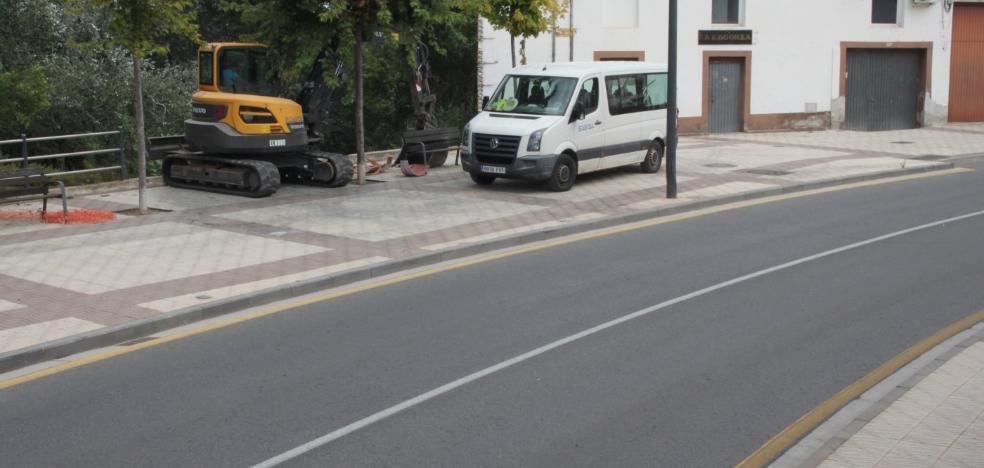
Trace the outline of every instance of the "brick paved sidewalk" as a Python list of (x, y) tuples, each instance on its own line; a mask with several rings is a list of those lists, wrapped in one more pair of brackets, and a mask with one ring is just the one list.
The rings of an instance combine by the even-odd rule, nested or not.
[[(377, 183), (334, 189), (287, 185), (271, 198), (252, 199), (161, 187), (149, 189), (149, 206), (162, 211), (143, 217), (121, 216), (116, 221), (99, 225), (45, 225), (24, 221), (0, 221), (0, 355), (67, 336), (142, 319), (243, 294), (398, 259), (582, 221), (721, 198), (746, 193), (896, 170), (941, 167), (940, 159), (984, 152), (984, 125), (966, 125), (932, 129), (875, 133), (835, 132), (731, 135), (682, 139), (678, 162), (680, 198), (672, 201), (665, 198), (665, 174), (642, 174), (634, 167), (583, 176), (570, 193), (549, 193), (538, 184), (500, 180), (490, 187), (476, 187), (458, 167), (440, 167), (424, 178), (405, 178), (396, 170), (374, 178)], [(132, 210), (136, 204), (136, 192), (127, 191), (73, 198), (69, 207), (117, 211)], [(35, 207), (2, 205), (1, 212)]]
[(773, 468), (795, 467), (804, 468), (867, 468), (878, 467), (891, 468), (928, 467), (951, 468), (979, 468), (984, 466), (984, 323), (979, 323), (956, 344), (922, 366), (918, 372), (895, 387), (869, 409), (854, 417), (844, 417), (841, 413), (857, 413), (847, 407), (830, 420), (843, 419), (846, 424), (842, 430), (825, 441), (811, 435), (774, 463)]

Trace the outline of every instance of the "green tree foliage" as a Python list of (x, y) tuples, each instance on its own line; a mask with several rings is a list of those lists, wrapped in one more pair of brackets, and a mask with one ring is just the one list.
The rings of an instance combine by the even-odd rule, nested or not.
[(510, 42), (513, 68), (517, 65), (516, 59), (515, 38), (521, 37), (521, 51), (522, 63), (526, 64), (525, 49), (526, 38), (535, 37), (551, 28), (556, 18), (564, 13), (566, 8), (566, 3), (560, 3), (556, 0), (490, 0), (485, 2), (482, 14), (494, 28), (506, 30), (510, 35)]
[(480, 3), (473, 0), (338, 0), (321, 4), (320, 19), (342, 33), (342, 37), (353, 46), (356, 79), (355, 90), (356, 150), (358, 154), (358, 181), (363, 184), (365, 167), (364, 160), (364, 104), (363, 87), (364, 77), (363, 54), (365, 41), (378, 34), (386, 41), (386, 30), (395, 31), (389, 38), (402, 39), (407, 46), (403, 48), (409, 66), (416, 66), (413, 52), (416, 45), (430, 41), (434, 49), (443, 52), (446, 44), (436, 41), (437, 36), (448, 43), (453, 43), (462, 37), (454, 37), (455, 26), (474, 17)]
[(169, 46), (166, 38), (170, 35), (196, 39), (198, 35), (196, 26), (197, 12), (194, 1), (190, 0), (72, 0), (72, 4), (76, 4), (81, 8), (101, 12), (109, 18), (109, 22), (106, 36), (95, 39), (91, 44), (105, 48), (123, 48), (129, 51), (133, 59), (133, 97), (138, 156), (139, 198), (139, 210), (142, 215), (147, 212), (145, 192), (146, 180), (146, 145), (142, 80), (143, 58), (150, 53), (167, 53)]
[(105, 35), (96, 38), (88, 44), (108, 48), (122, 48), (127, 50), (135, 57), (141, 58), (152, 53), (167, 53), (169, 49), (168, 37), (172, 35), (196, 39), (198, 35), (196, 2), (192, 0), (69, 0), (69, 4), (78, 9), (94, 11), (106, 15), (109, 20)]
[(48, 97), (48, 84), (41, 67), (35, 65), (25, 69), (6, 72), (0, 72), (0, 128), (18, 128), (22, 131), (26, 131), (38, 116), (51, 106)]
[[(362, 153), (364, 148), (387, 148), (399, 143), (400, 134), (413, 114), (410, 91), (413, 82), (409, 71), (416, 67), (414, 49), (417, 44), (426, 44), (433, 52), (431, 61), (438, 62), (451, 51), (459, 61), (432, 68), (439, 81), (436, 91), (442, 98), (446, 96), (455, 104), (438, 106), (441, 114), (454, 118), (448, 125), (460, 126), (474, 108), (474, 72), (475, 22), (482, 2), (478, 0), (342, 0), (330, 1), (245, 0), (225, 3), (227, 9), (240, 13), (243, 22), (255, 30), (245, 38), (267, 44), (283, 79), (289, 84), (303, 80), (324, 48), (331, 52), (323, 64), (327, 82), (341, 87), (340, 99), (330, 115), (324, 119), (326, 139), (332, 150)], [(335, 62), (343, 64), (347, 75), (355, 79), (338, 81), (333, 74)], [(362, 67), (356, 67), (356, 52), (365, 47)], [(363, 132), (359, 131), (359, 123), (365, 119), (374, 123)], [(365, 100), (358, 99), (360, 82), (364, 83)], [(451, 96), (447, 94), (450, 89), (463, 94)]]
[[(124, 129), (128, 173), (137, 175), (137, 141), (132, 89), (134, 85), (133, 58), (124, 48), (75, 47), (71, 44), (93, 44), (110, 38), (110, 12), (106, 9), (80, 9), (81, 2), (60, 0), (0, 0), (5, 21), (0, 21), (0, 72), (22, 71), (38, 65), (46, 80), (49, 105), (35, 117), (25, 132), (30, 136), (47, 136)], [(364, 131), (367, 151), (399, 147), (402, 132), (412, 125), (414, 118), (410, 95), (409, 63), (413, 58), (412, 44), (423, 43), (430, 46), (431, 86), (438, 99), (437, 113), (440, 126), (462, 126), (475, 113), (476, 79), (476, 37), (477, 5), (444, 1), (416, 11), (412, 2), (387, 4), (393, 20), (374, 29), (365, 52), (365, 120), (372, 123)], [(353, 79), (352, 38), (319, 17), (323, 1), (297, 0), (198, 0), (197, 8), (202, 38), (208, 41), (252, 40), (269, 44), (285, 97), (294, 98), (319, 52), (326, 44), (332, 54), (324, 61), (326, 75), (332, 82), (335, 63), (342, 63), (343, 74), (329, 110), (323, 119), (326, 150), (354, 153), (355, 113)], [(196, 88), (195, 67), (197, 41), (174, 34), (162, 35), (168, 53), (149, 54), (141, 62), (146, 134), (150, 136), (182, 134), (184, 120), (189, 117), (189, 103)], [(31, 154), (58, 153), (103, 148), (115, 141), (79, 139), (31, 144)], [(65, 169), (80, 169), (114, 164), (116, 155), (65, 159)], [(0, 120), (0, 139), (15, 139), (24, 129), (11, 119)], [(80, 175), (79, 182), (97, 182), (118, 177), (109, 172)], [(442, 18), (438, 21), (419, 21), (409, 14)], [(32, 91), (44, 91), (40, 81), (17, 81), (40, 86)], [(152, 174), (159, 168), (150, 161), (147, 170)], [(0, 103), (14, 100), (0, 94)], [(14, 151), (9, 145), (0, 150)]]
[(63, 36), (67, 28), (60, 20), (63, 15), (61, 6), (49, 0), (0, 0), (0, 11), (4, 17), (0, 21), (0, 41), (4, 41), (0, 49), (0, 71), (24, 69), (36, 64), (38, 58), (57, 52), (64, 46), (58, 39)]
[[(30, 93), (45, 94), (50, 105), (37, 114), (26, 130), (12, 118), (0, 119), (0, 139), (15, 139), (22, 132), (32, 136), (48, 136), (105, 131), (120, 128), (124, 129), (128, 174), (136, 175), (136, 145), (132, 98), (132, 59), (126, 51), (119, 49), (99, 49), (71, 47), (71, 43), (89, 43), (107, 34), (108, 18), (100, 11), (67, 11), (63, 2), (51, 0), (0, 0), (3, 10), (9, 13), (8, 20), (0, 23), (0, 71), (5, 72), (22, 72), (36, 66), (41, 70), (44, 79), (20, 78), (13, 81), (20, 87), (28, 86)], [(188, 105), (195, 87), (193, 47), (181, 61), (159, 54), (147, 58), (142, 67), (144, 94), (148, 109), (145, 123), (147, 134), (152, 136), (177, 134), (183, 131), (182, 122), (188, 115)], [(60, 153), (103, 148), (116, 142), (112, 137), (101, 139), (76, 139), (30, 144), (30, 154)], [(45, 162), (68, 170), (115, 165), (115, 154)], [(77, 183), (89, 183), (115, 179), (119, 176), (108, 171), (77, 176)], [(0, 92), (0, 105), (17, 102), (25, 92), (7, 87), (9, 94)], [(191, 41), (173, 37), (171, 50), (180, 49)], [(229, 24), (235, 24), (236, 15), (223, 14)], [(19, 150), (6, 145), (2, 150), (19, 154)], [(154, 173), (159, 167), (150, 163), (149, 172)], [(0, 111), (8, 117), (13, 113)]]

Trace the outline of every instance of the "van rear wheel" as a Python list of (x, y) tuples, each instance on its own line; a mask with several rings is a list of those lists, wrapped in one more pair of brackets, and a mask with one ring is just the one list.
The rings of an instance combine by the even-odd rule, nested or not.
[(640, 165), (641, 169), (643, 173), (657, 173), (661, 168), (664, 152), (664, 147), (662, 142), (658, 140), (654, 140), (651, 144), (644, 159)]
[(547, 182), (548, 187), (553, 191), (558, 192), (564, 192), (570, 190), (573, 186), (575, 182), (577, 174), (577, 170), (576, 163), (572, 157), (566, 154), (561, 154), (557, 160), (553, 171)]

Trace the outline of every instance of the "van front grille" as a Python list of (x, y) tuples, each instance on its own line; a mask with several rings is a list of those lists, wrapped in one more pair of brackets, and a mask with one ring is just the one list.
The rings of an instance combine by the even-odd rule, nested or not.
[(503, 165), (509, 165), (513, 163), (517, 156), (521, 137), (515, 136), (487, 135), (488, 134), (473, 134), (473, 150), (477, 160), (481, 163)]

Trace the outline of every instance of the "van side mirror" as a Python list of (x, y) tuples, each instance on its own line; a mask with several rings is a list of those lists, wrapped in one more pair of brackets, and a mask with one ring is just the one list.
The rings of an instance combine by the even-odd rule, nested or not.
[(483, 96), (482, 101), (482, 108), (483, 110), (487, 107), (490, 100), (490, 97), (488, 96)]
[(585, 117), (585, 110), (583, 104), (577, 101), (574, 106), (569, 122), (572, 123)]

